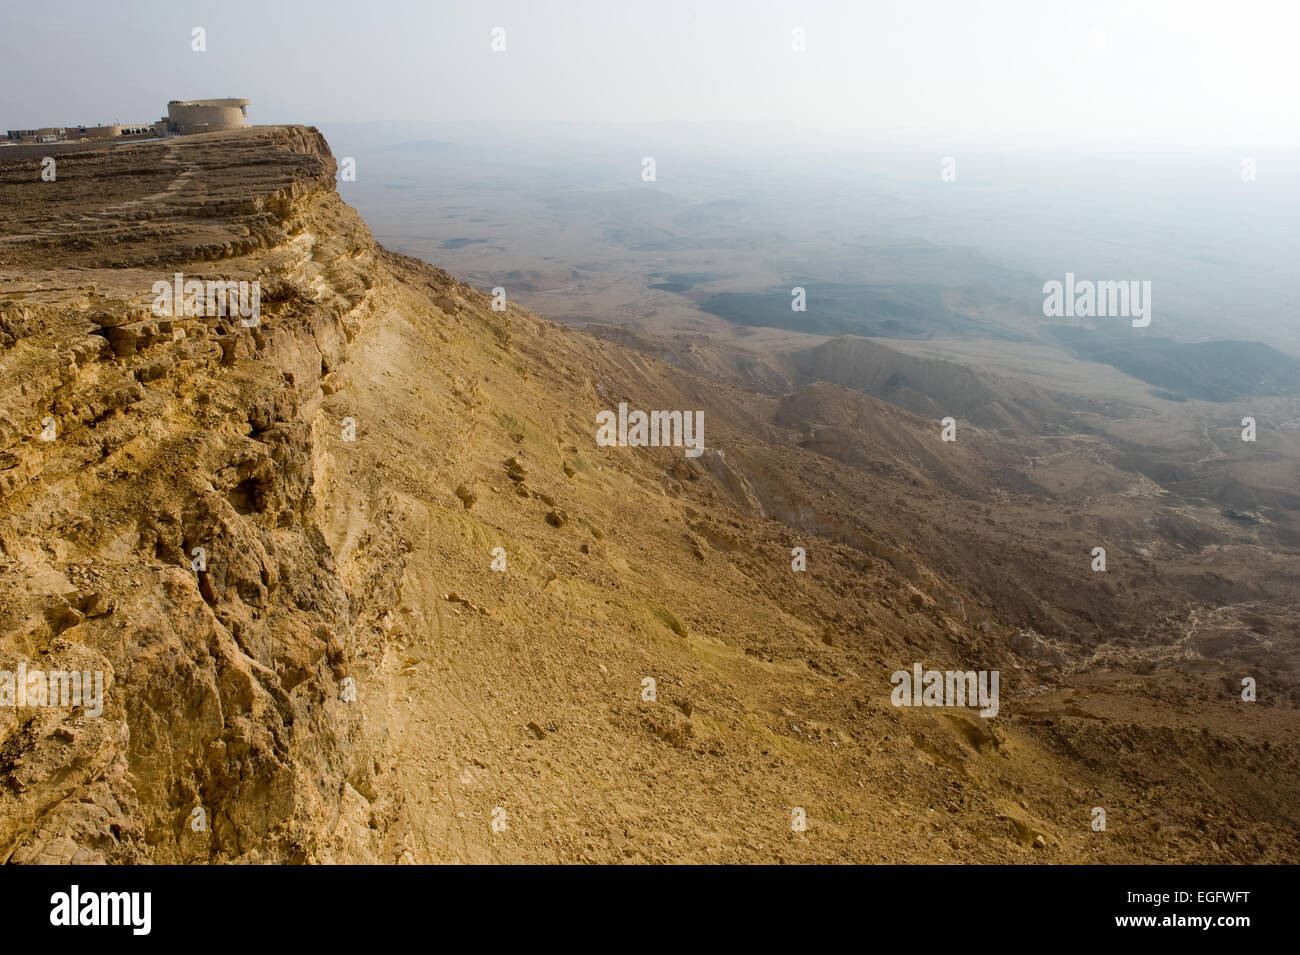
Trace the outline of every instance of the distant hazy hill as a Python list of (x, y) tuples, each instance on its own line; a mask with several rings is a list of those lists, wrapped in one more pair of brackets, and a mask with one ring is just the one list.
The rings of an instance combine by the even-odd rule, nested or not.
[(1075, 327), (1061, 327), (1052, 333), (1083, 359), (1111, 365), (1130, 375), (1179, 397), (1212, 401), (1228, 401), (1249, 396), (1280, 396), (1300, 393), (1300, 361), (1263, 343), (1246, 341), (1219, 341), (1184, 343), (1169, 340), (1135, 337), (1119, 340), (1114, 335)]
[(784, 362), (796, 384), (803, 385), (821, 381), (841, 385), (884, 400), (922, 416), (936, 420), (947, 415), (957, 415), (986, 427), (1003, 428), (1034, 423), (1038, 416), (1017, 394), (996, 390), (983, 378), (968, 368), (942, 360), (912, 357), (869, 339), (846, 336), (785, 356)]

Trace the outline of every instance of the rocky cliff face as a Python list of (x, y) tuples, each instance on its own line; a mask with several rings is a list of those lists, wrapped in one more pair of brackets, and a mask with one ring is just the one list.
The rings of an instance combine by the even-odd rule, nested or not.
[[(313, 414), (327, 369), (345, 362), (348, 343), (368, 314), (377, 251), (359, 221), (333, 195), (334, 160), (314, 130), (280, 129), (233, 140), (75, 155), (61, 161), (57, 181), (24, 188), (17, 228), (3, 246), (11, 302), (4, 309), (3, 464), (2, 596), (5, 668), (103, 670), (107, 686), (102, 718), (56, 709), (6, 710), (0, 842), (14, 861), (324, 860), (367, 856), (368, 804), (376, 769), (364, 750), (361, 712), (340, 700), (339, 679), (369, 643), (364, 602), (350, 598), (315, 520)], [(256, 328), (235, 319), (152, 315), (152, 284), (177, 272), (196, 278), (260, 281), (262, 317)], [(207, 569), (192, 570), (198, 548)]]
[[(1113, 678), (1069, 676), (1101, 644), (1124, 661), (1158, 668), (1179, 636), (1174, 596), (1146, 646), (1103, 632), (1069, 605), (1030, 594), (1021, 569), (978, 583), (984, 478), (1007, 466), (1007, 452), (989, 446), (940, 459), (916, 418), (830, 384), (778, 399), (684, 373), (641, 353), (507, 309), (428, 265), (384, 251), (334, 191), (334, 159), (315, 129), (264, 128), (66, 155), (45, 183), (37, 161), (0, 165), (0, 200), (9, 211), (0, 246), (0, 670), (103, 672), (104, 707), (0, 706), (0, 859), (17, 862), (688, 861), (1296, 860), (1295, 710), (1288, 700), (1244, 713), (1222, 686), (1234, 673), (1217, 664), (1168, 675), (1172, 710), (1155, 707), (1131, 670)], [(1003, 668), (1001, 718), (891, 706), (889, 674), (916, 661), (935, 668)], [(603, 448), (594, 441), (596, 413), (623, 402), (640, 409), (704, 409), (706, 453), (696, 460), (677, 448)], [(184, 279), (259, 283), (257, 325), (222, 315), (155, 315), (156, 283)], [(1228, 763), (1238, 772), (1231, 787), (1203, 787), (1196, 774)], [(1103, 838), (1088, 828), (1094, 804), (1125, 821)], [(934, 528), (920, 531), (901, 498), (925, 498)], [(791, 571), (792, 547), (808, 550), (808, 572)], [(792, 809), (805, 810), (809, 831), (792, 831)], [(1118, 615), (1141, 613), (1121, 594)], [(1022, 560), (1050, 575), (1050, 558)], [(1186, 766), (1161, 762), (1175, 748)]]

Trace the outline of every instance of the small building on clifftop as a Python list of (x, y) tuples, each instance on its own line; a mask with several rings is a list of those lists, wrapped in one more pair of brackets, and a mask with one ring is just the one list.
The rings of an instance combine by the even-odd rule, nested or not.
[(167, 125), (171, 132), (181, 135), (236, 129), (246, 126), (247, 107), (250, 101), (246, 99), (227, 98), (186, 101), (171, 101), (168, 105)]

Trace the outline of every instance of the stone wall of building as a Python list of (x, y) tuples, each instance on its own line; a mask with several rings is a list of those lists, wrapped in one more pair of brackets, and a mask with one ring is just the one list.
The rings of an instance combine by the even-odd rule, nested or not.
[(168, 121), (172, 130), (181, 135), (243, 128), (246, 124), (246, 108), (249, 101), (245, 99), (214, 99), (191, 101), (174, 101), (168, 104)]

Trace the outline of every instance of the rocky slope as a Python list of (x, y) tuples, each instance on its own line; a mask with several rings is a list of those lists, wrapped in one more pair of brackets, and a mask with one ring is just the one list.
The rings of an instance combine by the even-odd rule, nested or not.
[[(315, 129), (279, 126), (59, 156), (57, 181), (43, 183), (36, 160), (0, 164), (0, 668), (103, 670), (105, 710), (0, 707), (0, 858), (13, 862), (846, 861), (1300, 861), (1293, 557), (1260, 555), (1255, 580), (1214, 579), (1206, 551), (1255, 553), (1252, 531), (1199, 514), (1159, 532), (1035, 482), (1026, 445), (965, 423), (957, 444), (940, 443), (937, 423), (838, 385), (814, 381), (782, 394), (768, 368), (761, 389), (684, 371), (635, 348), (551, 324), (513, 305), (494, 313), (489, 298), (428, 265), (384, 251), (334, 191), (335, 160)], [(914, 663), (1002, 672), (1000, 714), (892, 706), (889, 675)], [(597, 446), (594, 415), (623, 401), (633, 408), (703, 410), (706, 452)], [(153, 284), (179, 272), (190, 278), (261, 283), (260, 322), (152, 314)], [(1098, 460), (1088, 491), (1130, 496), (1142, 488)], [(1121, 573), (1094, 578), (1087, 556), (1100, 536)], [(1025, 428), (1033, 417), (999, 408), (987, 423)], [(1241, 675), (1259, 679), (1259, 703), (1239, 700)], [(1094, 806), (1106, 808), (1108, 831), (1090, 829)], [(806, 548), (807, 571), (792, 571), (792, 548)], [(806, 812), (807, 832), (792, 831), (793, 809)]]

